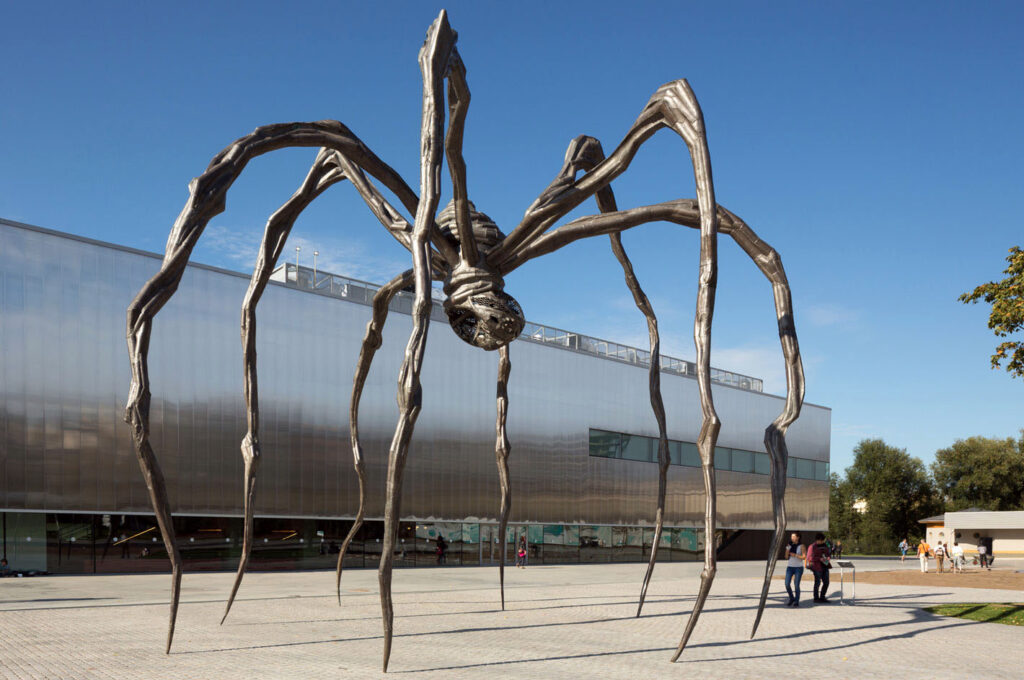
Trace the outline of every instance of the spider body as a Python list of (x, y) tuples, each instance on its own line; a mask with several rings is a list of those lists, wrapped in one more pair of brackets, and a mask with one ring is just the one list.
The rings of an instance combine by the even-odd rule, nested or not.
[[(391, 299), (401, 290), (414, 289), (413, 324), (398, 381), (399, 417), (388, 454), (384, 527), (379, 574), (384, 633), (383, 669), (387, 670), (393, 634), (392, 570), (397, 538), (403, 470), (423, 397), (420, 380), (431, 310), (431, 279), (444, 281), (444, 311), (455, 333), (468, 344), (499, 353), (495, 453), (501, 490), (498, 536), (504, 536), (512, 501), (508, 460), (512, 448), (506, 431), (511, 344), (526, 324), (520, 305), (504, 289), (504, 276), (526, 262), (582, 239), (607, 235), (637, 306), (647, 319), (651, 348), (649, 378), (651, 405), (659, 430), (659, 483), (652, 550), (640, 594), (639, 617), (654, 566), (664, 519), (669, 452), (665, 411), (660, 390), (660, 339), (656, 317), (621, 243), (622, 231), (653, 221), (666, 221), (700, 231), (700, 253), (694, 335), (702, 424), (697, 444), (706, 494), (704, 567), (693, 609), (672, 661), (680, 656), (707, 599), (716, 572), (716, 503), (714, 453), (720, 425), (711, 393), (710, 344), (717, 272), (717, 234), (728, 234), (770, 281), (788, 380), (784, 410), (765, 430), (764, 444), (771, 461), (770, 479), (775, 528), (752, 634), (757, 630), (786, 526), (784, 498), (787, 465), (786, 430), (799, 415), (805, 384), (794, 324), (790, 288), (777, 252), (761, 240), (743, 220), (716, 203), (704, 122), (697, 100), (685, 79), (660, 86), (608, 158), (597, 139), (580, 135), (570, 143), (561, 169), (508, 236), (469, 202), (461, 141), (470, 97), (465, 68), (455, 47), (456, 36), (443, 10), (429, 30), (419, 58), (424, 83), (420, 190), (418, 195), (340, 121), (265, 125), (236, 141), (214, 157), (204, 173), (190, 184), (190, 196), (171, 232), (161, 269), (142, 288), (127, 310), (127, 338), (133, 378), (125, 414), (172, 568), (172, 592), (167, 651), (172, 641), (179, 597), (182, 561), (176, 543), (166, 486), (148, 435), (150, 396), (148, 350), (153, 318), (176, 290), (194, 246), (210, 219), (224, 210), (227, 191), (253, 157), (286, 147), (321, 148), (302, 186), (268, 219), (257, 262), (242, 307), (242, 340), (247, 429), (241, 445), (244, 468), (244, 533), (241, 560), (223, 617), (227, 616), (251, 556), (256, 479), (261, 458), (256, 351), (256, 308), (293, 225), (302, 210), (332, 185), (347, 179), (388, 232), (411, 253), (413, 266), (377, 290), (355, 372), (350, 407), (350, 438), (360, 497), (359, 511), (339, 554), (335, 580), (339, 600), (343, 556), (364, 519), (365, 475), (358, 421), (361, 394), (375, 352), (379, 349)], [(626, 170), (640, 146), (660, 128), (678, 133), (688, 148), (696, 182), (696, 198), (618, 210), (611, 182)], [(437, 214), (442, 154), (446, 159), (455, 198)], [(552, 228), (558, 220), (592, 196), (601, 212)], [(411, 222), (383, 196), (370, 176), (385, 186), (413, 218)], [(504, 557), (500, 556), (501, 605), (504, 609)], [(447, 86), (448, 129), (444, 129), (445, 82)]]
[[(456, 335), (469, 344), (490, 351), (505, 347), (519, 336), (525, 325), (525, 318), (521, 307), (515, 299), (504, 291), (504, 279), (486, 264), (485, 257), (493, 248), (504, 240), (505, 236), (489, 216), (475, 210), (475, 206), (469, 201), (469, 213), (473, 238), (482, 260), (472, 267), (460, 261), (454, 264), (445, 276), (443, 289), (446, 296), (443, 308)], [(455, 222), (454, 200), (436, 217), (440, 233), (462, 247)]]

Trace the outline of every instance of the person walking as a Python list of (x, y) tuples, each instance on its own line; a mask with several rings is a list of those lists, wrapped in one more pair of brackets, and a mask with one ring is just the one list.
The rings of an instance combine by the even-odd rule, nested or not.
[(515, 566), (521, 568), (525, 568), (527, 563), (527, 552), (526, 537), (521, 535), (517, 550)]
[(918, 557), (920, 561), (920, 569), (921, 573), (928, 573), (928, 559), (931, 548), (922, 537), (919, 543), (917, 550)]
[(898, 548), (901, 554), (901, 563), (905, 561), (906, 554), (909, 549), (909, 544), (907, 538), (904, 538), (899, 544)]
[(446, 564), (447, 543), (441, 534), (438, 534), (436, 541), (436, 545), (437, 565), (442, 565)]
[(936, 560), (937, 572), (939, 573), (943, 573), (943, 569), (945, 556), (946, 553), (944, 544), (942, 542), (938, 542), (933, 552)]
[(964, 551), (962, 546), (955, 540), (950, 552), (952, 563), (952, 568), (955, 573), (962, 573), (964, 564)]
[(819, 532), (815, 536), (815, 541), (807, 551), (806, 563), (814, 575), (814, 603), (828, 603), (827, 594), (830, 581), (829, 574), (831, 553), (825, 542), (825, 535)]
[[(791, 534), (791, 540), (785, 549), (785, 555), (787, 562), (785, 581), (785, 586), (789, 599), (786, 606), (798, 607), (800, 596), (800, 583), (804, 570), (806, 555), (806, 551), (800, 540), (800, 534), (795, 532)], [(791, 581), (794, 586), (791, 588)]]

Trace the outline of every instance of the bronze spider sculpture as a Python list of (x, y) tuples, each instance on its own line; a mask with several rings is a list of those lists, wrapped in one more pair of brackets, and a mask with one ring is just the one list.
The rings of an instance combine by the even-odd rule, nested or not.
[[(413, 267), (377, 290), (355, 373), (350, 410), (350, 436), (360, 495), (359, 513), (339, 555), (336, 578), (339, 601), (343, 557), (364, 516), (365, 476), (358, 427), (358, 411), (363, 385), (380, 340), (391, 299), (401, 290), (414, 285), (413, 326), (398, 379), (399, 419), (389, 448), (382, 553), (378, 567), (384, 631), (383, 669), (387, 671), (393, 632), (391, 580), (404, 466), (422, 400), (420, 377), (430, 318), (432, 279), (444, 281), (444, 309), (455, 333), (471, 345), (499, 352), (496, 452), (501, 491), (499, 536), (505, 535), (511, 504), (506, 425), (510, 363), (508, 345), (520, 335), (525, 323), (520, 305), (504, 291), (503, 276), (526, 262), (583, 238), (608, 235), (635, 302), (647, 319), (651, 348), (649, 379), (651, 400), (659, 431), (659, 483), (654, 540), (636, 614), (641, 612), (663, 528), (669, 455), (665, 413), (660, 391), (659, 335), (656, 316), (633, 271), (619, 236), (624, 230), (653, 221), (666, 221), (700, 230), (699, 284), (694, 332), (698, 386), (703, 419), (698, 440), (706, 498), (704, 567), (694, 606), (672, 661), (680, 656), (701, 613), (716, 573), (716, 504), (714, 451), (720, 426), (711, 393), (710, 342), (717, 273), (717, 233), (729, 234), (771, 282), (787, 377), (786, 407), (765, 431), (764, 443), (771, 460), (770, 479), (775, 527), (752, 637), (756, 633), (786, 526), (784, 499), (787, 466), (786, 429), (800, 414), (805, 382), (794, 325), (790, 290), (779, 255), (734, 214), (716, 204), (703, 118), (696, 98), (685, 79), (659, 87), (616, 149), (606, 158), (597, 139), (581, 135), (570, 143), (561, 172), (527, 210), (521, 223), (507, 236), (468, 201), (462, 146), (464, 126), (470, 98), (464, 65), (455, 46), (456, 37), (443, 10), (430, 28), (418, 57), (424, 82), (419, 196), (340, 121), (283, 123), (260, 127), (217, 154), (202, 175), (190, 182), (190, 196), (171, 231), (160, 270), (140, 290), (127, 312), (127, 337), (133, 377), (126, 412), (154, 510), (172, 566), (172, 597), (166, 651), (171, 649), (183, 566), (176, 543), (165, 483), (149, 439), (150, 390), (147, 357), (153, 318), (177, 289), (192, 250), (209, 220), (224, 210), (227, 191), (253, 157), (286, 147), (321, 147), (315, 161), (300, 189), (268, 219), (256, 266), (241, 311), (247, 432), (241, 443), (244, 466), (244, 533), (242, 557), (225, 612), (226, 618), (248, 564), (253, 540), (255, 478), (261, 458), (255, 341), (256, 307), (298, 214), (332, 184), (348, 179), (391, 235), (412, 253)], [(641, 144), (663, 127), (679, 133), (689, 149), (696, 179), (696, 200), (678, 200), (619, 211), (610, 183), (626, 170)], [(595, 196), (600, 212), (550, 230), (553, 224), (589, 197)], [(455, 198), (437, 215), (442, 152), (447, 160)], [(414, 218), (412, 224), (384, 198), (367, 173), (390, 190)], [(504, 553), (498, 564), (503, 609)], [(445, 80), (449, 118), (447, 133), (444, 129)]]

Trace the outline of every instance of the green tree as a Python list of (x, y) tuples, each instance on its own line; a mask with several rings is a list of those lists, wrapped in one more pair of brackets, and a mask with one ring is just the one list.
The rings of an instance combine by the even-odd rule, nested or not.
[[(965, 303), (975, 303), (982, 299), (992, 306), (988, 326), (999, 337), (1007, 337), (1024, 330), (1024, 250), (1015, 246), (1010, 249), (1010, 255), (1006, 258), (1010, 265), (1002, 272), (1008, 275), (1005, 279), (980, 285), (971, 292), (962, 294), (958, 299)], [(1000, 368), (1002, 360), (1008, 360), (1006, 370), (1016, 377), (1024, 377), (1024, 341), (1008, 340), (999, 344), (991, 358), (992, 368)]]
[(992, 439), (984, 437), (973, 437), (956, 441), (951, 447), (937, 451), (935, 461), (932, 465), (932, 475), (939, 490), (946, 499), (950, 510), (958, 510), (973, 507), (999, 511), (1024, 509), (1024, 431), (1020, 439)]
[(858, 550), (858, 523), (859, 515), (853, 508), (855, 498), (848, 481), (844, 478), (840, 478), (838, 474), (833, 472), (830, 476), (829, 521), (829, 535), (834, 539), (840, 539), (849, 549)]
[(890, 446), (880, 439), (868, 439), (860, 442), (854, 450), (854, 463), (846, 471), (847, 482), (853, 497), (866, 500), (867, 508), (858, 521), (858, 543), (864, 551), (879, 553), (892, 552), (901, 538), (921, 534), (922, 530), (918, 520), (941, 511), (941, 505), (922, 461), (907, 454), (906, 450)]

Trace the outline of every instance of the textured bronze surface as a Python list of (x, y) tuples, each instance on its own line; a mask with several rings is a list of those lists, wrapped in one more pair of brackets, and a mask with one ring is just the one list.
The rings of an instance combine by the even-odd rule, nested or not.
[[(702, 112), (686, 80), (671, 81), (657, 90), (617, 148), (606, 158), (597, 139), (582, 136), (572, 140), (561, 171), (507, 237), (469, 202), (462, 142), (470, 97), (465, 67), (455, 46), (457, 37), (443, 10), (429, 29), (419, 59), (424, 84), (419, 195), (337, 120), (263, 126), (224, 149), (190, 186), (190, 197), (172, 229), (160, 271), (145, 284), (127, 310), (127, 339), (133, 375), (125, 414), (172, 568), (172, 597), (166, 650), (170, 650), (180, 594), (181, 567), (164, 479), (149, 439), (150, 396), (148, 354), (153, 318), (176, 291), (194, 246), (209, 220), (224, 210), (227, 191), (252, 157), (287, 147), (321, 147), (311, 170), (299, 190), (269, 219), (242, 311), (244, 386), (248, 429), (243, 441), (245, 530), (241, 560), (223, 617), (228, 615), (248, 563), (252, 546), (254, 498), (260, 456), (256, 350), (256, 308), (297, 216), (324, 190), (343, 179), (349, 180), (384, 227), (412, 254), (413, 267), (377, 291), (355, 373), (350, 410), (351, 443), (360, 496), (359, 513), (338, 557), (336, 580), (339, 601), (343, 558), (364, 516), (365, 476), (358, 427), (358, 410), (363, 387), (387, 317), (389, 303), (398, 291), (414, 285), (413, 323), (398, 381), (399, 417), (388, 454), (383, 546), (378, 572), (384, 634), (383, 669), (387, 670), (395, 625), (391, 587), (404, 467), (423, 396), (420, 379), (430, 319), (432, 279), (444, 281), (445, 310), (456, 335), (474, 346), (499, 351), (495, 450), (501, 488), (499, 581), (504, 609), (504, 543), (512, 496), (508, 463), (511, 448), (506, 430), (510, 365), (508, 346), (521, 332), (525, 321), (519, 304), (504, 291), (504, 275), (530, 260), (584, 238), (607, 234), (635, 301), (647, 321), (651, 345), (650, 398), (659, 431), (659, 480), (654, 541), (637, 612), (640, 616), (663, 528), (669, 455), (665, 413), (660, 390), (658, 321), (621, 243), (620, 232), (657, 219), (700, 229), (700, 259), (694, 335), (702, 424), (698, 441), (706, 497), (704, 566), (697, 598), (673, 660), (681, 654), (707, 599), (716, 571), (714, 450), (721, 425), (712, 401), (710, 358), (711, 331), (717, 275), (717, 234), (726, 233), (747, 253), (772, 284), (787, 375), (785, 410), (766, 428), (764, 442), (771, 459), (771, 484), (775, 529), (753, 633), (758, 627), (785, 527), (786, 430), (799, 416), (805, 385), (793, 318), (790, 290), (779, 256), (742, 221), (716, 203)], [(663, 127), (675, 131), (687, 145), (693, 165), (697, 198), (619, 211), (610, 184), (627, 169), (642, 144)], [(601, 212), (551, 230), (555, 223), (592, 195)], [(438, 215), (442, 154), (447, 160), (453, 187), (453, 202)], [(414, 218), (411, 223), (384, 198), (367, 174), (389, 189)], [(446, 80), (449, 126), (444, 131)]]

